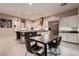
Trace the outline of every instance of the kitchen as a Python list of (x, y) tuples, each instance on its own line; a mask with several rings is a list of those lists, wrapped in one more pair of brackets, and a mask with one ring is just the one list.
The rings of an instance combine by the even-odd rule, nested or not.
[[(65, 47), (65, 46), (67, 47), (66, 44), (68, 44), (69, 47), (74, 46), (73, 48), (76, 48), (79, 49), (79, 45), (78, 44), (79, 44), (79, 40), (78, 37), (79, 37), (78, 31), (79, 31), (79, 26), (78, 25), (79, 25), (79, 20), (78, 20), (78, 17), (79, 17), (79, 8), (77, 4), (74, 4), (72, 3), (72, 4), (69, 4), (70, 7), (67, 7), (67, 6), (65, 7), (65, 6), (61, 6), (61, 4), (56, 4), (53, 6), (53, 4), (33, 4), (33, 5), (30, 5), (28, 6), (28, 4), (27, 4), (27, 8), (24, 7), (23, 9), (23, 6), (26, 6), (24, 3), (22, 7), (20, 6), (20, 3), (19, 6), (17, 6), (17, 4), (15, 4), (17, 7), (15, 8), (16, 7), (10, 4), (7, 5), (7, 4), (4, 4), (2, 5), (1, 3), (0, 6), (4, 6), (4, 8), (0, 8), (1, 12), (5, 12), (5, 13), (0, 13), (0, 17), (1, 19), (9, 19), (12, 20), (12, 27), (11, 28), (6, 28), (6, 26), (3, 26), (3, 28), (0, 28), (1, 31), (0, 31), (0, 33), (2, 33), (2, 34), (0, 34), (0, 39), (4, 39), (5, 42), (5, 38), (11, 39), (10, 38), (16, 39), (15, 40), (18, 41), (16, 40), (17, 38), (16, 38), (16, 33), (18, 30), (19, 32), (35, 32), (36, 30), (37, 34), (41, 34), (41, 35), (44, 35), (50, 33), (51, 35), (58, 35), (62, 37), (62, 44), (61, 45)], [(55, 10), (54, 8), (57, 8), (55, 7), (57, 5), (59, 7), (60, 12), (56, 13), (58, 10), (56, 9), (55, 14), (53, 15), (51, 13), (54, 13), (54, 12), (52, 12), (52, 10), (50, 10), (52, 7), (53, 6), (53, 8)], [(20, 12), (23, 11), (24, 12), (16, 15), (16, 14), (18, 11), (16, 10), (17, 8), (18, 7), (18, 9)], [(3, 52), (2, 52), (3, 54), (0, 55), (5, 55), (5, 52), (4, 51), (6, 51), (6, 55), (7, 55), (7, 51), (10, 49), (7, 49), (7, 51), (5, 50), (4, 51), (2, 50), (1, 51), (3, 51)], [(11, 6), (13, 7), (13, 9), (15, 9), (16, 11), (13, 12)], [(9, 12), (10, 11), (11, 13), (13, 13), (13, 15), (10, 15), (8, 14)], [(24, 37), (21, 40), (22, 42), (26, 42), (24, 41)], [(13, 55), (18, 55), (19, 51), (17, 52), (17, 54), (14, 53)], [(28, 10), (26, 9), (29, 8), (29, 10), (30, 10), (28, 14)], [(46, 10), (44, 10), (42, 8), (46, 8)], [(46, 13), (49, 10), (50, 12), (49, 13)], [(3, 46), (6, 46), (2, 42)], [(27, 13), (25, 14), (25, 12), (24, 11), (27, 11)], [(22, 8), (22, 10), (20, 10), (19, 8)], [(45, 11), (45, 14), (42, 13)], [(24, 53), (23, 55), (25, 54), (25, 52), (21, 52)], [(77, 55), (77, 54), (73, 54), (73, 55)], [(7, 8), (10, 8), (7, 10)], [(14, 14), (14, 12), (17, 12)], [(12, 43), (12, 45), (15, 43)], [(69, 54), (69, 55), (72, 55), (72, 54)], [(71, 45), (69, 46), (70, 43)], [(20, 48), (16, 49), (17, 50)], [(20, 53), (21, 56), (22, 54)], [(9, 5), (11, 5), (10, 7)], [(38, 8), (38, 6), (40, 7)], [(50, 7), (50, 9), (48, 7)], [(36, 8), (35, 10), (34, 8)], [(8, 11), (7, 13), (6, 11)], [(32, 12), (30, 13), (30, 11)], [(14, 17), (13, 15), (15, 15)], [(22, 45), (24, 45), (23, 43)], [(15, 51), (15, 49), (13, 51)], [(64, 54), (62, 53), (62, 55)], [(10, 55), (9, 53), (8, 55)], [(27, 14), (27, 17), (26, 17)], [(24, 17), (21, 17), (24, 16)], [(8, 43), (5, 43), (8, 44)], [(73, 6), (71, 7), (71, 6)], [(6, 7), (8, 7), (6, 8)], [(43, 7), (41, 8), (41, 7)], [(66, 10), (65, 9), (66, 8)], [(3, 10), (3, 9), (5, 9)], [(8, 10), (10, 10), (8, 11)], [(39, 10), (37, 11), (37, 10)], [(41, 12), (40, 11), (41, 10)], [(50, 13), (50, 15), (49, 14)], [(32, 19), (30, 20), (30, 19)], [(55, 25), (53, 26), (53, 25)], [(9, 37), (11, 37), (9, 38)], [(13, 41), (15, 41), (13, 40)], [(64, 44), (64, 43), (66, 43)], [(21, 47), (20, 47), (22, 49)], [(23, 50), (25, 50), (23, 49)], [(22, 5), (22, 4), (21, 4)], [(35, 6), (35, 7), (34, 6)], [(36, 6), (37, 6), (37, 7)], [(24, 9), (25, 8), (25, 9)], [(35, 13), (34, 13), (35, 12)], [(24, 13), (24, 14), (23, 14)], [(22, 15), (21, 14), (22, 14)], [(40, 15), (39, 15), (40, 14)], [(38, 15), (38, 16), (37, 15)], [(46, 16), (45, 16), (46, 15)], [(40, 16), (40, 17), (39, 17)], [(56, 23), (55, 23), (56, 22)], [(8, 33), (8, 34), (7, 34)], [(23, 39), (23, 40), (22, 40)], [(3, 40), (2, 41), (3, 41)], [(75, 45), (75, 46), (74, 45)], [(5, 47), (4, 47), (5, 48)], [(2, 49), (2, 48), (1, 48)], [(11, 51), (10, 51), (11, 52)], [(4, 53), (3, 53), (4, 52)], [(67, 54), (68, 55), (68, 54)], [(79, 55), (79, 54), (78, 55)]]

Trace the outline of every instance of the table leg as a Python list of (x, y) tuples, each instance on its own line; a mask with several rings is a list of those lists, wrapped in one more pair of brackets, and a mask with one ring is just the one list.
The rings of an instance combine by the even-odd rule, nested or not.
[(35, 41), (36, 46), (37, 45), (37, 41)]
[(47, 44), (44, 44), (44, 51), (46, 57), (47, 55)]
[(56, 38), (56, 42), (57, 44), (57, 40)]

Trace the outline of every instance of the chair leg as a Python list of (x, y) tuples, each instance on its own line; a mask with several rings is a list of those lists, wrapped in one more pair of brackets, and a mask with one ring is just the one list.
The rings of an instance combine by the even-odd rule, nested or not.
[(57, 55), (61, 55), (61, 51), (59, 47), (58, 48), (59, 54)]
[(55, 51), (55, 53), (52, 52), (52, 49), (49, 49), (50, 53), (56, 56), (57, 54), (56, 53), (56, 49), (54, 49)]
[(55, 53), (53, 53), (56, 57), (57, 55), (57, 48), (53, 49), (55, 50)]
[[(55, 48), (56, 55), (61, 55), (61, 52), (59, 47)], [(58, 49), (58, 52), (57, 52)], [(60, 52), (58, 53), (58, 52)]]
[[(50, 53), (51, 53), (56, 56), (59, 55), (61, 55), (61, 51), (60, 51), (59, 47), (58, 47), (54, 49), (55, 51), (55, 53), (52, 52), (50, 48)], [(57, 48), (59, 52), (58, 54), (57, 52)]]

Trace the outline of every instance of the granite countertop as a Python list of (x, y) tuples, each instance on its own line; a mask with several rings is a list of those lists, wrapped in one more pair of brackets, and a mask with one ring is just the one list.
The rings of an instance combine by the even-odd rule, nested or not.
[(78, 31), (59, 31), (59, 33), (78, 33)]

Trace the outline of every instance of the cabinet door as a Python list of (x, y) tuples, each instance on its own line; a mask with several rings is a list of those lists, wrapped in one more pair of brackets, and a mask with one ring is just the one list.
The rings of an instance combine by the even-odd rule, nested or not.
[(67, 41), (67, 37), (66, 33), (60, 33), (58, 34), (62, 37), (62, 41)]
[(68, 22), (68, 27), (77, 27), (78, 25), (78, 15), (74, 15), (76, 16), (69, 16), (67, 20)]
[(78, 34), (68, 34), (68, 35), (69, 41), (68, 39), (69, 42), (78, 43)]
[(61, 18), (61, 20), (59, 22), (59, 26), (62, 27), (66, 27), (67, 25), (67, 17), (65, 17)]

